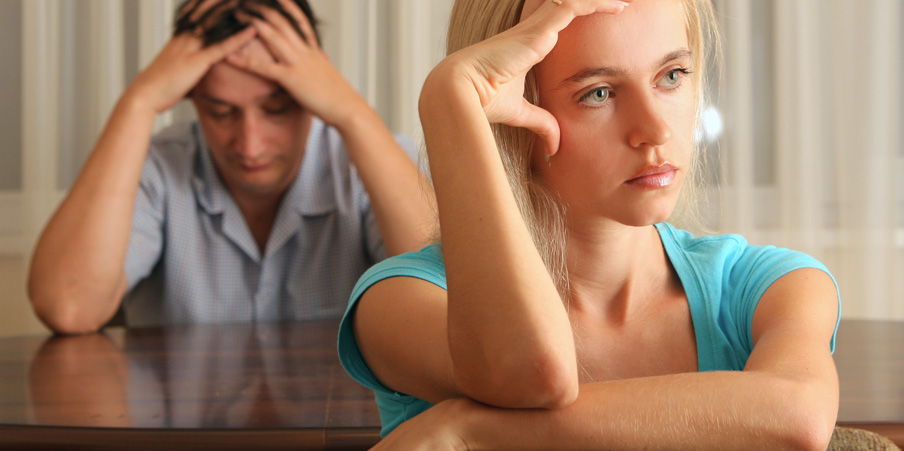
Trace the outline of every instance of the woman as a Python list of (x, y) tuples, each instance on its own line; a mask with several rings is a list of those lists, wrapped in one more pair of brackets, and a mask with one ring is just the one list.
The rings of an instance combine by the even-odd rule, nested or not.
[(686, 449), (790, 448), (826, 449), (837, 414), (838, 382), (831, 355), (839, 312), (837, 289), (825, 266), (805, 255), (780, 248), (749, 246), (738, 236), (695, 237), (668, 224), (693, 161), (695, 120), (701, 101), (706, 39), (712, 20), (712, 5), (702, 0), (459, 0), (453, 9), (448, 56), (430, 74), (421, 95), (420, 110), (438, 202), (443, 242), (374, 266), (358, 283), (340, 330), (339, 354), (348, 373), (375, 391), (386, 438), (380, 446), (402, 449), (595, 449), (679, 448)]

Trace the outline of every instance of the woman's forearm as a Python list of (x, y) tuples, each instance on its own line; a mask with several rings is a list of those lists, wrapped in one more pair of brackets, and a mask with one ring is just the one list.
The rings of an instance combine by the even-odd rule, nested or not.
[(477, 94), (455, 58), (448, 58), (428, 77), (421, 95), (420, 110), (437, 198), (448, 284), (448, 320), (449, 342), (457, 385), (467, 394), (477, 400), (504, 407), (554, 407), (569, 403), (578, 392), (574, 344), (568, 318), (558, 293), (534, 245), (511, 192), (494, 139)]
[(597, 449), (825, 449), (831, 436), (837, 410), (837, 382), (834, 391), (820, 382), (778, 377), (764, 372), (728, 372), (692, 373), (586, 384), (581, 386), (578, 398), (572, 405), (556, 410), (527, 410), (497, 409), (464, 400), (455, 400), (462, 427), (458, 432), (471, 449), (563, 449), (588, 450)]

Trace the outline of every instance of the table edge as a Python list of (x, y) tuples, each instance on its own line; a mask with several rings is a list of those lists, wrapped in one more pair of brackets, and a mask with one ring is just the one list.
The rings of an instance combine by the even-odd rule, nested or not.
[(369, 448), (378, 442), (380, 429), (375, 427), (343, 428), (225, 429), (118, 428), (58, 426), (10, 425), (0, 424), (0, 448), (27, 446), (31, 449), (111, 449), (158, 450), (162, 447), (173, 450), (188, 449), (245, 450), (249, 449), (268, 450), (282, 450), (287, 449), (304, 450), (361, 449)]

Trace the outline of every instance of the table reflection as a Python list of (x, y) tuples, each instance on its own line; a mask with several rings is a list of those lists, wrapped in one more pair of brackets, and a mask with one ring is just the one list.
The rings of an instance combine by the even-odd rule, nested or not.
[(379, 422), (371, 393), (348, 378), (340, 367), (335, 353), (336, 325), (331, 322), (249, 324), (217, 326), (193, 326), (122, 330), (76, 337), (52, 337), (45, 340), (30, 363), (28, 380), (35, 423), (43, 425), (89, 427), (124, 427), (158, 429), (262, 429), (352, 427), (379, 427)]
[(132, 425), (127, 398), (129, 371), (127, 358), (107, 335), (100, 334), (72, 337), (54, 337), (46, 340), (34, 356), (29, 371), (29, 385), (34, 412), (39, 423), (53, 425), (98, 427), (127, 427)]
[[(56, 449), (367, 449), (378, 441), (379, 419), (371, 392), (350, 379), (340, 367), (336, 353), (337, 320), (308, 322), (126, 329), (112, 329), (100, 334), (71, 337), (20, 337), (0, 339), (0, 449), (39, 448)], [(841, 323), (835, 356), (841, 387), (839, 424), (876, 431), (904, 445), (904, 381), (900, 376), (904, 363), (904, 322), (846, 320)]]

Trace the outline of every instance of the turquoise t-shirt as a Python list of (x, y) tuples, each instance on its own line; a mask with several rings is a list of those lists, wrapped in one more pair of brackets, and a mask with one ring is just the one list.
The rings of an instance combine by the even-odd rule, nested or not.
[[(696, 337), (699, 371), (743, 370), (752, 350), (752, 319), (759, 300), (772, 282), (791, 271), (806, 267), (819, 269), (831, 275), (824, 265), (806, 254), (772, 246), (751, 246), (739, 235), (696, 236), (665, 223), (656, 226), (667, 254), (683, 285), (689, 304)], [(402, 423), (432, 406), (429, 402), (386, 388), (371, 372), (358, 348), (353, 330), (353, 317), (358, 300), (369, 287), (384, 279), (401, 276), (418, 278), (447, 289), (441, 245), (433, 243), (419, 251), (390, 258), (372, 267), (362, 276), (353, 290), (349, 305), (340, 325), (338, 348), (341, 363), (352, 378), (374, 391), (381, 419), (383, 437)], [(835, 336), (833, 332), (831, 348), (834, 352)]]

